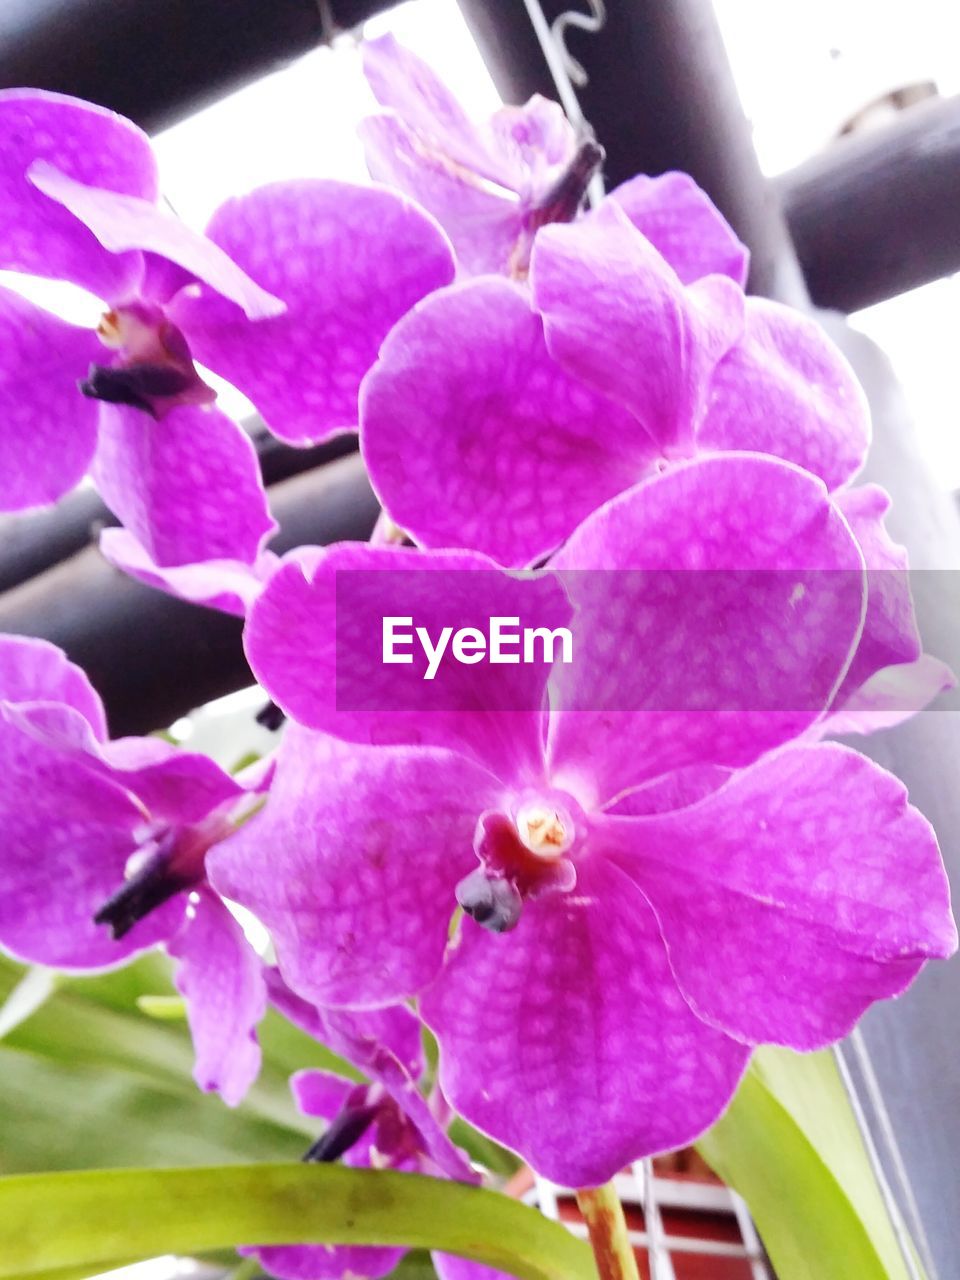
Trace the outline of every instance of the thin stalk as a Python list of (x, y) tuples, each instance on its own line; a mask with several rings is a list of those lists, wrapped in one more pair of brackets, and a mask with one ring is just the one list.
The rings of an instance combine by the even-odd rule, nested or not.
[(600, 1187), (582, 1189), (576, 1192), (577, 1202), (587, 1226), (600, 1280), (640, 1280), (634, 1252), (629, 1240), (628, 1229), (619, 1198), (611, 1181)]

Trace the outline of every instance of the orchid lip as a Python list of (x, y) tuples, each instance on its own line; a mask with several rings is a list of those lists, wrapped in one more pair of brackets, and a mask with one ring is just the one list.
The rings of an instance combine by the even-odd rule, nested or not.
[(143, 846), (128, 858), (125, 883), (102, 904), (93, 917), (94, 923), (108, 925), (114, 940), (121, 940), (142, 919), (174, 896), (197, 882), (197, 877), (175, 869), (171, 865), (175, 851), (176, 835), (175, 831), (167, 831), (162, 837)]

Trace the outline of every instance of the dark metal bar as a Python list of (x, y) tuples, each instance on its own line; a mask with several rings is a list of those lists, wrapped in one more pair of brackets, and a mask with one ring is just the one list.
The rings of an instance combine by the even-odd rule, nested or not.
[(811, 294), (819, 305), (852, 312), (960, 270), (960, 97), (917, 104), (904, 112), (901, 119), (881, 129), (846, 137), (776, 181)]
[(391, 6), (390, 0), (217, 0), (5, 0), (0, 7), (0, 87), (32, 85), (78, 96), (124, 113), (149, 131), (156, 131), (251, 80), (275, 70), (319, 44), (326, 35), (323, 16), (325, 8), (333, 25), (348, 28)]
[[(114, 735), (146, 732), (167, 725), (193, 708), (253, 681), (242, 652), (240, 620), (184, 603), (131, 580), (105, 562), (94, 547), (87, 547), (57, 566), (0, 597), (0, 631), (39, 636), (55, 642), (85, 669), (104, 699)], [(285, 481), (271, 490), (272, 506), (282, 528), (273, 545), (280, 552), (295, 546), (369, 537), (378, 509), (359, 457), (351, 456)]]
[[(776, 194), (761, 172), (733, 80), (719, 28), (710, 5), (692, 0), (632, 0), (628, 3), (608, 3), (606, 25), (597, 34), (568, 30), (568, 46), (589, 71), (589, 84), (577, 93), (583, 109), (607, 153), (606, 176), (612, 186), (639, 172), (655, 174), (671, 169), (686, 170), (709, 193), (752, 252), (751, 289), (786, 301), (802, 303), (807, 297)], [(457, 0), (505, 100), (520, 103), (534, 92), (557, 96), (538, 42), (520, 0)], [(549, 0), (542, 6), (549, 20), (571, 6), (568, 0)]]

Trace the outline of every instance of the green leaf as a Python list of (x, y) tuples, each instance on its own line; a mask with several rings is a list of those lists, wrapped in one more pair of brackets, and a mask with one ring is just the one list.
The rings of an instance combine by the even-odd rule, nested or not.
[(109, 1265), (115, 1258), (169, 1253), (191, 1254), (243, 1242), (393, 1244), (417, 1248), (436, 1248), (466, 1256), (525, 1280), (597, 1280), (590, 1248), (560, 1225), (507, 1196), (464, 1184), (408, 1174), (296, 1163), (153, 1170), (122, 1170), (26, 1175), (0, 1179), (0, 1280), (20, 1279), (83, 1264)]
[[(206, 1164), (255, 1159), (296, 1159), (316, 1135), (316, 1122), (299, 1115), (288, 1089), (288, 1076), (299, 1067), (315, 1066), (354, 1075), (331, 1053), (270, 1010), (260, 1029), (265, 1061), (261, 1076), (240, 1109), (230, 1110), (216, 1096), (201, 1094), (192, 1078), (193, 1052), (187, 1025), (148, 1017), (137, 1004), (175, 996), (168, 959), (155, 953), (124, 968), (87, 977), (58, 976), (53, 985), (31, 981), (33, 973), (0, 956), (0, 1000), (16, 992), (17, 1016), (8, 1015), (6, 1036), (0, 1042), (0, 1067), (5, 1085), (0, 1100), (0, 1173), (121, 1165)], [(23, 1001), (25, 984), (31, 984), (35, 997)]]
[(829, 1051), (801, 1056), (784, 1049), (767, 1047), (758, 1050), (730, 1108), (697, 1145), (699, 1150), (716, 1172), (745, 1198), (780, 1279), (789, 1280), (909, 1280), (909, 1274), (833, 1056)]
[(136, 1003), (137, 1008), (147, 1016), (160, 1021), (184, 1021), (187, 1017), (186, 1003), (181, 997), (162, 995), (142, 995), (137, 998)]

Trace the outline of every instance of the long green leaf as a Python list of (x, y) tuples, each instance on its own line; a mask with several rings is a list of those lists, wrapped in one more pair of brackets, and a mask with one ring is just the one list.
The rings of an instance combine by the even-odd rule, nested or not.
[(719, 1175), (745, 1197), (780, 1280), (909, 1280), (908, 1272), (833, 1057), (827, 1052), (799, 1056), (784, 1049), (759, 1049), (729, 1110), (700, 1141), (697, 1148)]
[(8, 1280), (87, 1263), (109, 1263), (115, 1258), (170, 1253), (191, 1254), (243, 1242), (381, 1244), (434, 1248), (466, 1256), (525, 1280), (597, 1280), (590, 1249), (561, 1226), (509, 1197), (463, 1184), (409, 1174), (301, 1164), (256, 1164), (239, 1166), (157, 1170), (122, 1170), (26, 1175), (0, 1179), (0, 1280)]

